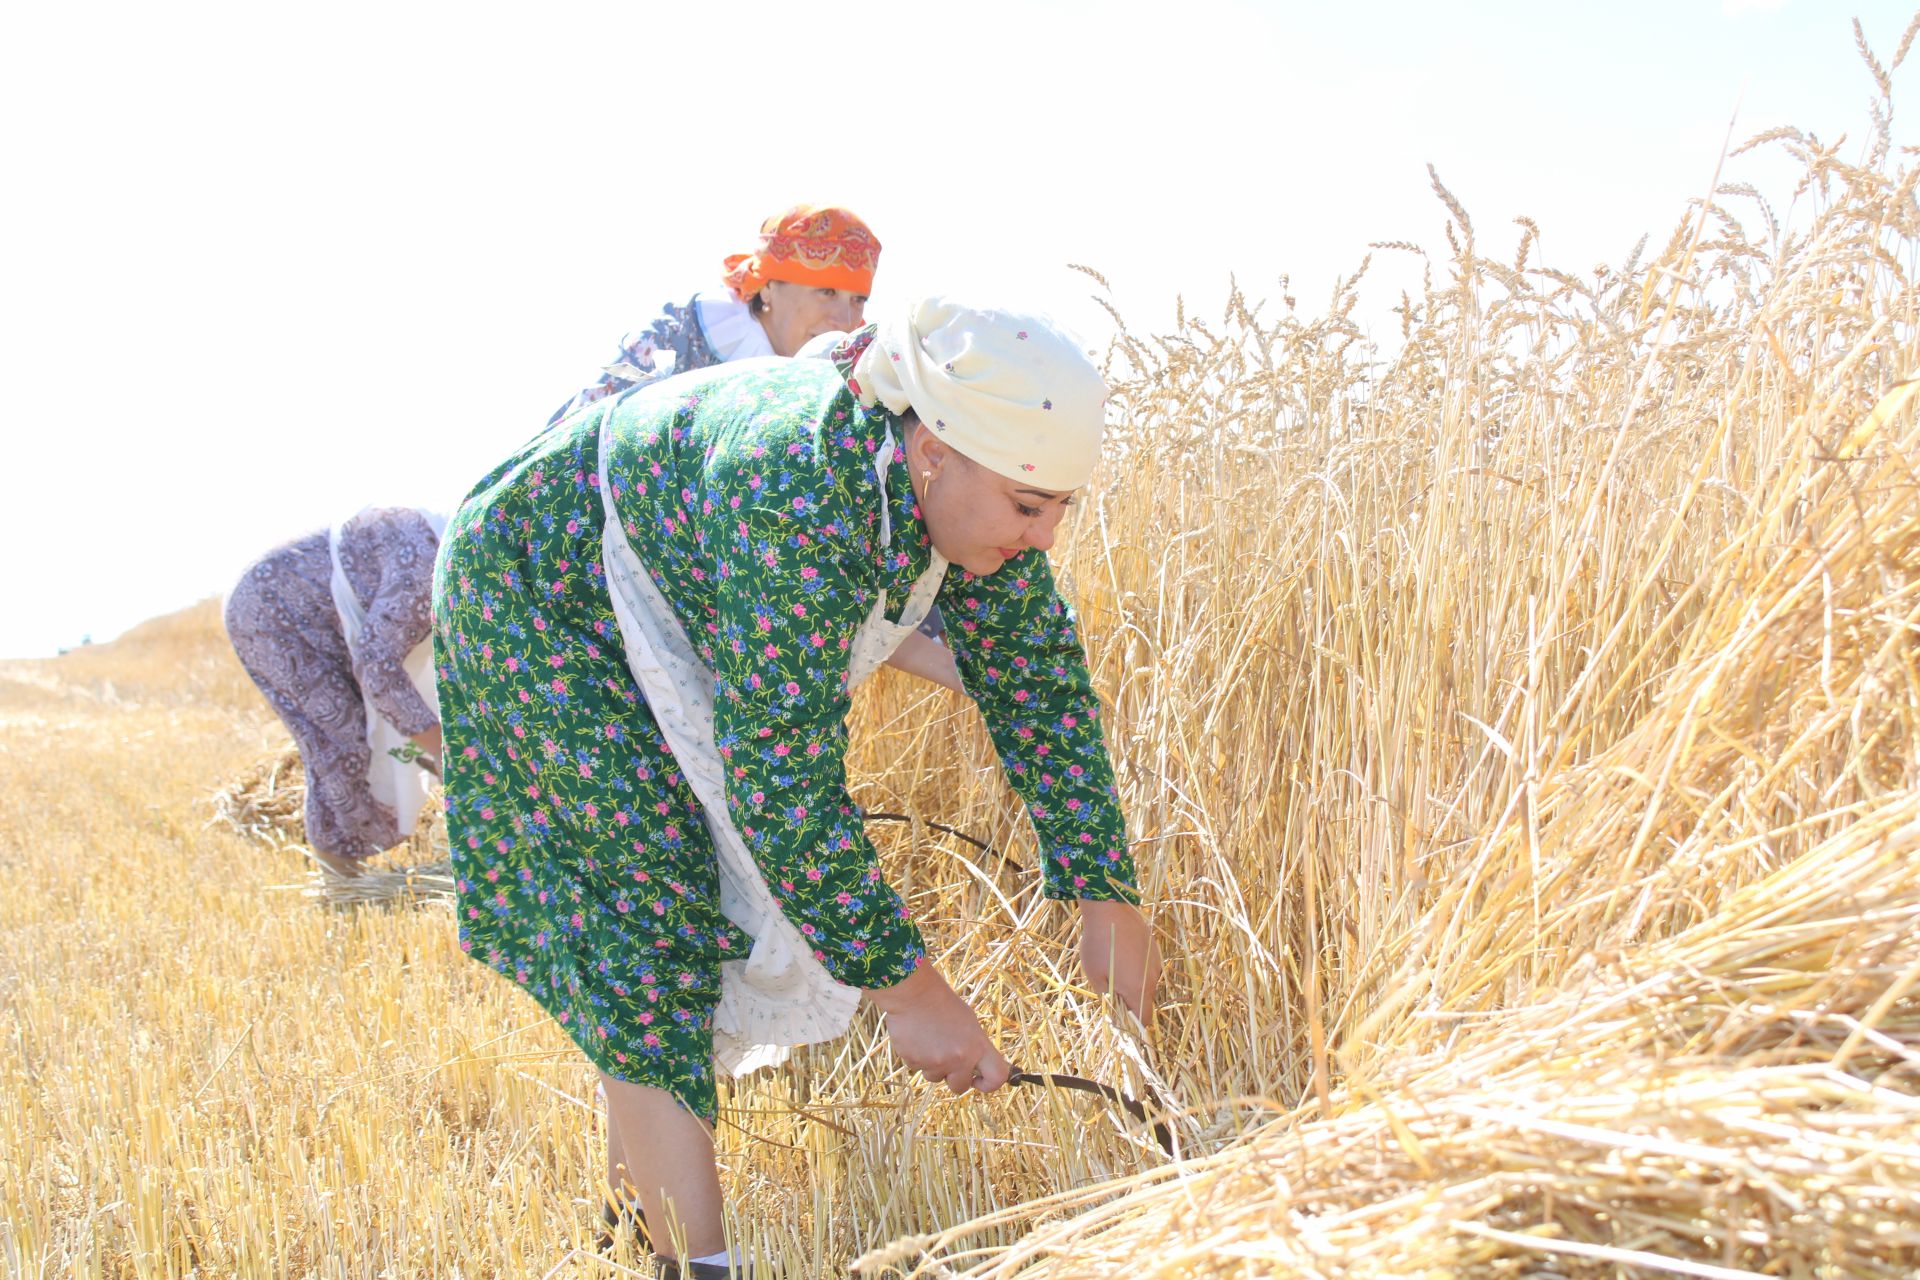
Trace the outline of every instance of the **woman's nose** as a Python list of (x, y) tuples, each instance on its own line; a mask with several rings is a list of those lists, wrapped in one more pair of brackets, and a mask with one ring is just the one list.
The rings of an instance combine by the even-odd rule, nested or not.
[(1029, 546), (1044, 552), (1050, 550), (1054, 543), (1057, 527), (1064, 513), (1063, 509), (1056, 506), (1046, 513), (1034, 519), (1031, 523), (1027, 532), (1026, 541)]

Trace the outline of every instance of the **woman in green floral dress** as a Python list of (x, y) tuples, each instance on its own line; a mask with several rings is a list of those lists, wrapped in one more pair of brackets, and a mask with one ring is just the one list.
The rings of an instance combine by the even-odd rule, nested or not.
[(1041, 839), (1048, 896), (1079, 901), (1088, 977), (1147, 1016), (1157, 969), (1074, 617), (1056, 592), (1045, 555), (1061, 515), (1097, 461), (1106, 389), (1083, 352), (1043, 320), (934, 299), (919, 302), (899, 322), (860, 330), (828, 361), (742, 361), (650, 386), (587, 407), (543, 434), (472, 490), (443, 539), (435, 586), (437, 665), (446, 741), (446, 806), (460, 896), (461, 945), (548, 1008), (598, 1068), (608, 1096), (610, 1146), (656, 1224), (669, 1198), (692, 1275), (726, 1260), (711, 1143), (716, 1068), (740, 1073), (844, 1031), (863, 993), (884, 1011), (891, 1044), (908, 1066), (958, 1091), (998, 1088), (1009, 1071), (970, 1009), (941, 979), (899, 895), (883, 880), (843, 772), (850, 693), (937, 602), (960, 670)]

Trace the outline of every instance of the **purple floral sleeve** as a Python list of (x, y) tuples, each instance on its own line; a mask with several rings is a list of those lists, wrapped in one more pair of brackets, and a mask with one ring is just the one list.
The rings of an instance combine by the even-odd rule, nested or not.
[(378, 508), (351, 518), (341, 529), (340, 559), (350, 586), (367, 609), (367, 618), (354, 663), (360, 686), (383, 717), (403, 732), (414, 736), (431, 730), (438, 721), (405, 669), (406, 657), (431, 634), (433, 573), (438, 540), (431, 525), (419, 512), (405, 508)]

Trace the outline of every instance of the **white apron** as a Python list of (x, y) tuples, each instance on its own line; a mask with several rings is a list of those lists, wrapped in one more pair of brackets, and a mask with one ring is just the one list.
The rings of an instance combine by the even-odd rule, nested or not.
[[(791, 1047), (833, 1039), (846, 1032), (862, 993), (835, 981), (813, 956), (813, 949), (780, 909), (727, 812), (724, 764), (714, 736), (714, 673), (700, 660), (678, 619), (632, 548), (616, 511), (606, 470), (613, 412), (603, 417), (599, 438), (600, 484), (605, 516), (604, 559), (611, 598), (628, 663), (677, 762), (701, 804), (718, 860), (721, 912), (754, 940), (748, 958), (722, 962), (722, 989), (715, 1015), (715, 1059), (734, 1076), (784, 1061)], [(887, 621), (885, 591), (851, 642), (849, 689), (871, 676), (929, 613), (948, 564), (936, 551), (927, 570), (915, 584), (898, 623)], [(881, 546), (891, 545), (891, 523), (885, 500), (887, 470), (897, 448), (890, 431), (874, 460), (883, 500)]]
[[(363, 693), (370, 758), (368, 781), (372, 797), (394, 810), (402, 840), (411, 834), (434, 779), (426, 769), (405, 760), (412, 739), (385, 718), (372, 700)], [(331, 590), (347, 647), (358, 667), (361, 639), (366, 626), (366, 611), (348, 581), (339, 555), (343, 521), (330, 528)], [(437, 720), (439, 713), (433, 663), (432, 633), (409, 652), (403, 665), (414, 686)], [(437, 534), (444, 533), (445, 518), (422, 510)]]

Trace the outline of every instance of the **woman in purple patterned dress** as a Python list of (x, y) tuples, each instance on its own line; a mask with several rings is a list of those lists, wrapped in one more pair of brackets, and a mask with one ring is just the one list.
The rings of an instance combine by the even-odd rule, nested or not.
[(317, 858), (336, 871), (357, 875), (362, 861), (409, 836), (437, 763), (441, 738), (431, 667), (431, 583), (442, 520), (432, 513), (405, 507), (371, 507), (329, 530), (316, 531), (267, 552), (247, 568), (225, 602), (225, 624), (240, 661), (294, 738), (306, 771), (306, 839)]

